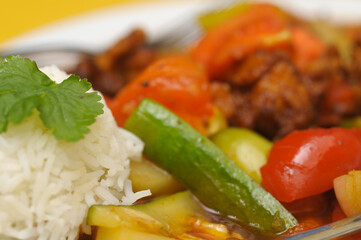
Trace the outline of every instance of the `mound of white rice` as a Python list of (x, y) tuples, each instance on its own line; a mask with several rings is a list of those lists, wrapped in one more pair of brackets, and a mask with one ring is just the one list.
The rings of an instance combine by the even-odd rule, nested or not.
[[(131, 204), (139, 198), (149, 195), (149, 191), (133, 193), (130, 180), (128, 180), (130, 159), (140, 159), (144, 144), (136, 137), (123, 129), (118, 128), (109, 109), (105, 106), (103, 115), (98, 116), (97, 121), (90, 126), (91, 132), (83, 139), (74, 143), (68, 143), (56, 140), (52, 133), (45, 129), (39, 117), (35, 114), (19, 125), (9, 125), (7, 132), (0, 135), (0, 237), (13, 237), (19, 239), (75, 239), (79, 231), (79, 227), (84, 221), (89, 207), (94, 204)], [(41, 69), (54, 80), (58, 82), (66, 78), (66, 74), (55, 67)]]

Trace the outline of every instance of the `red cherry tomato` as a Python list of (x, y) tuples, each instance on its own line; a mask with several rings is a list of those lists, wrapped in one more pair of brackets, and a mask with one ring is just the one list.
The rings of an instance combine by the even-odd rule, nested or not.
[(185, 56), (170, 56), (156, 61), (148, 67), (137, 77), (133, 80), (118, 93), (114, 99), (106, 101), (111, 110), (118, 125), (122, 126), (133, 111), (143, 98), (150, 98), (155, 100), (169, 108), (194, 127), (199, 131), (205, 133), (205, 128), (204, 123), (210, 120), (214, 113), (214, 106), (210, 94), (208, 79), (202, 67), (191, 59)]
[(339, 176), (347, 173), (351, 170), (361, 168), (361, 129), (356, 128), (352, 129), (337, 128), (323, 129), (318, 128), (299, 131), (295, 131), (279, 141), (275, 143), (270, 152), (267, 164), (261, 168), (261, 172), (263, 179), (263, 186), (275, 197), (279, 200), (284, 202), (288, 202), (314, 195), (330, 190), (333, 186), (333, 179)]

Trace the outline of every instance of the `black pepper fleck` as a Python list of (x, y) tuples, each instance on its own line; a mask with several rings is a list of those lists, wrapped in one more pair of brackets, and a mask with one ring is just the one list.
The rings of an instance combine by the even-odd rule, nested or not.
[(149, 85), (150, 84), (146, 81), (142, 81), (144, 82), (141, 82), (141, 85), (144, 87), (148, 87)]

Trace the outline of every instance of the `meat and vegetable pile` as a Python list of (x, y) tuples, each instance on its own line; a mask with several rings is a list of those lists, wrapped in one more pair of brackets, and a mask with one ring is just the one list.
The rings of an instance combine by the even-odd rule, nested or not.
[[(205, 31), (202, 37), (186, 46), (171, 48), (161, 48), (148, 44), (146, 34), (137, 28), (105, 52), (80, 63), (73, 72), (91, 82), (94, 89), (101, 92), (118, 125), (144, 141), (143, 159), (130, 161), (130, 178), (135, 193), (150, 189), (152, 196), (138, 200), (133, 206), (95, 204), (90, 207), (86, 221), (92, 228), (91, 235), (83, 234), (79, 238), (106, 239), (268, 239), (281, 238), (327, 224), (361, 212), (361, 102), (361, 29), (353, 26), (337, 26), (322, 22), (312, 22), (299, 19), (272, 5), (245, 3), (220, 12), (205, 14), (198, 19)], [(356, 234), (348, 239), (359, 239)]]
[[(118, 124), (133, 132), (145, 142), (144, 164), (134, 163), (131, 176), (135, 189), (151, 189), (155, 197), (174, 194), (133, 208), (153, 217), (169, 227), (165, 236), (155, 225), (141, 231), (179, 239), (201, 238), (210, 239), (230, 239), (286, 236), (326, 224), (360, 212), (360, 185), (356, 183), (361, 176), (361, 135), (359, 114), (361, 116), (361, 33), (358, 27), (335, 26), (324, 22), (311, 22), (298, 19), (274, 6), (263, 4), (242, 4), (222, 12), (206, 14), (199, 19), (205, 31), (202, 37), (188, 46), (176, 49), (158, 49), (148, 45), (143, 31), (136, 29), (107, 51), (88, 61), (80, 63), (75, 72), (91, 81), (94, 87), (104, 94)], [(174, 193), (182, 190), (183, 186), (190, 190), (204, 205), (220, 213), (221, 217), (210, 214), (201, 215), (209, 220), (193, 219), (200, 212), (192, 210), (191, 217), (172, 209), (149, 210), (161, 204), (166, 208), (182, 198), (190, 199), (188, 193)], [(98, 228), (97, 240), (104, 234), (120, 234), (99, 223), (94, 223)], [(172, 177), (159, 170), (145, 168), (156, 168), (149, 160), (169, 172)], [(163, 105), (177, 115), (179, 119), (157, 104)], [(148, 184), (135, 180), (142, 177)], [(237, 224), (254, 233), (241, 230)], [(192, 207), (194, 203), (187, 202), (187, 209)], [(184, 125), (183, 120), (198, 131)], [(151, 171), (160, 171), (153, 176)], [(232, 219), (231, 223), (222, 218)], [(157, 179), (159, 174), (164, 180)]]

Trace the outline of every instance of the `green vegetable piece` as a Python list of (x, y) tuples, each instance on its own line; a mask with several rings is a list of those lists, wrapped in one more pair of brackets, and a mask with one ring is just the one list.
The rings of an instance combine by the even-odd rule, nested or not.
[(180, 182), (189, 189), (204, 203), (215, 210), (249, 228), (265, 235), (275, 235), (283, 233), (297, 224), (296, 219), (274, 198), (246, 174), (239, 167), (208, 139), (163, 106), (149, 99), (145, 99), (131, 115), (124, 127), (138, 136), (145, 142), (144, 155), (169, 172)]
[(346, 128), (350, 128), (357, 127), (361, 128), (361, 117), (359, 116), (360, 117), (348, 118), (350, 119), (345, 119), (341, 122), (340, 126)]
[(180, 191), (184, 189), (182, 185), (174, 179), (172, 175), (160, 168), (152, 162), (148, 160), (144, 159), (140, 161), (130, 161), (130, 167), (131, 171), (130, 172), (129, 178), (132, 182), (133, 191), (136, 192), (149, 189), (151, 192), (153, 197), (156, 197), (164, 195), (169, 195)]
[(251, 5), (252, 4), (246, 3), (241, 3), (243, 4), (236, 5), (231, 8), (225, 9), (221, 11), (211, 12), (205, 14), (200, 17), (199, 16), (199, 21), (204, 29), (208, 31), (209, 30), (215, 27), (221, 23), (247, 10)]
[(266, 164), (267, 160), (268, 153), (272, 146), (272, 143), (263, 137), (252, 131), (247, 129), (241, 128), (227, 128), (218, 133), (210, 139), (217, 145), (217, 146), (233, 160), (237, 163), (237, 165), (256, 181), (261, 184), (262, 178), (260, 171), (261, 167)]
[(102, 205), (92, 205), (88, 212), (87, 221), (87, 225), (102, 227), (113, 228), (120, 227), (129, 229), (133, 229), (139, 231), (162, 231), (163, 226), (161, 222), (156, 219), (148, 214), (138, 210), (134, 209), (133, 206), (124, 206)]
[(352, 38), (348, 34), (346, 28), (332, 24), (322, 21), (317, 21), (309, 23), (310, 29), (314, 31), (316, 35), (328, 45), (335, 46), (339, 53), (342, 63), (346, 66), (350, 66), (352, 60), (351, 58), (353, 49), (353, 45)]
[(189, 191), (184, 191), (168, 196), (159, 198), (147, 203), (129, 206), (96, 205), (91, 206), (88, 212), (87, 223), (92, 226), (97, 226), (111, 228), (120, 227), (133, 230), (147, 232), (156, 232), (168, 235), (176, 235), (190, 230), (189, 221), (191, 217), (203, 217), (205, 211), (196, 199), (192, 195)]
[(35, 62), (28, 59), (24, 59), (20, 56), (8, 56), (6, 59), (0, 58), (0, 133), (6, 131), (9, 122), (16, 124), (20, 123), (36, 109), (40, 112), (40, 117), (47, 128), (52, 130), (55, 137), (59, 140), (63, 139), (67, 141), (77, 141), (90, 131), (87, 126), (95, 122), (96, 116), (103, 113), (103, 104), (99, 102), (102, 98), (95, 92), (88, 93), (87, 91), (91, 88), (91, 84), (85, 79), (80, 79), (78, 76), (72, 75), (61, 83), (58, 84), (53, 81), (45, 74), (39, 70)]
[(160, 198), (148, 203), (144, 204), (137, 205), (131, 206), (136, 210), (143, 212), (153, 217), (165, 225), (167, 229), (172, 235), (176, 235), (183, 232), (190, 230), (189, 221), (191, 217), (202, 217), (205, 212), (201, 205), (188, 190), (183, 192), (179, 192), (175, 194)]

